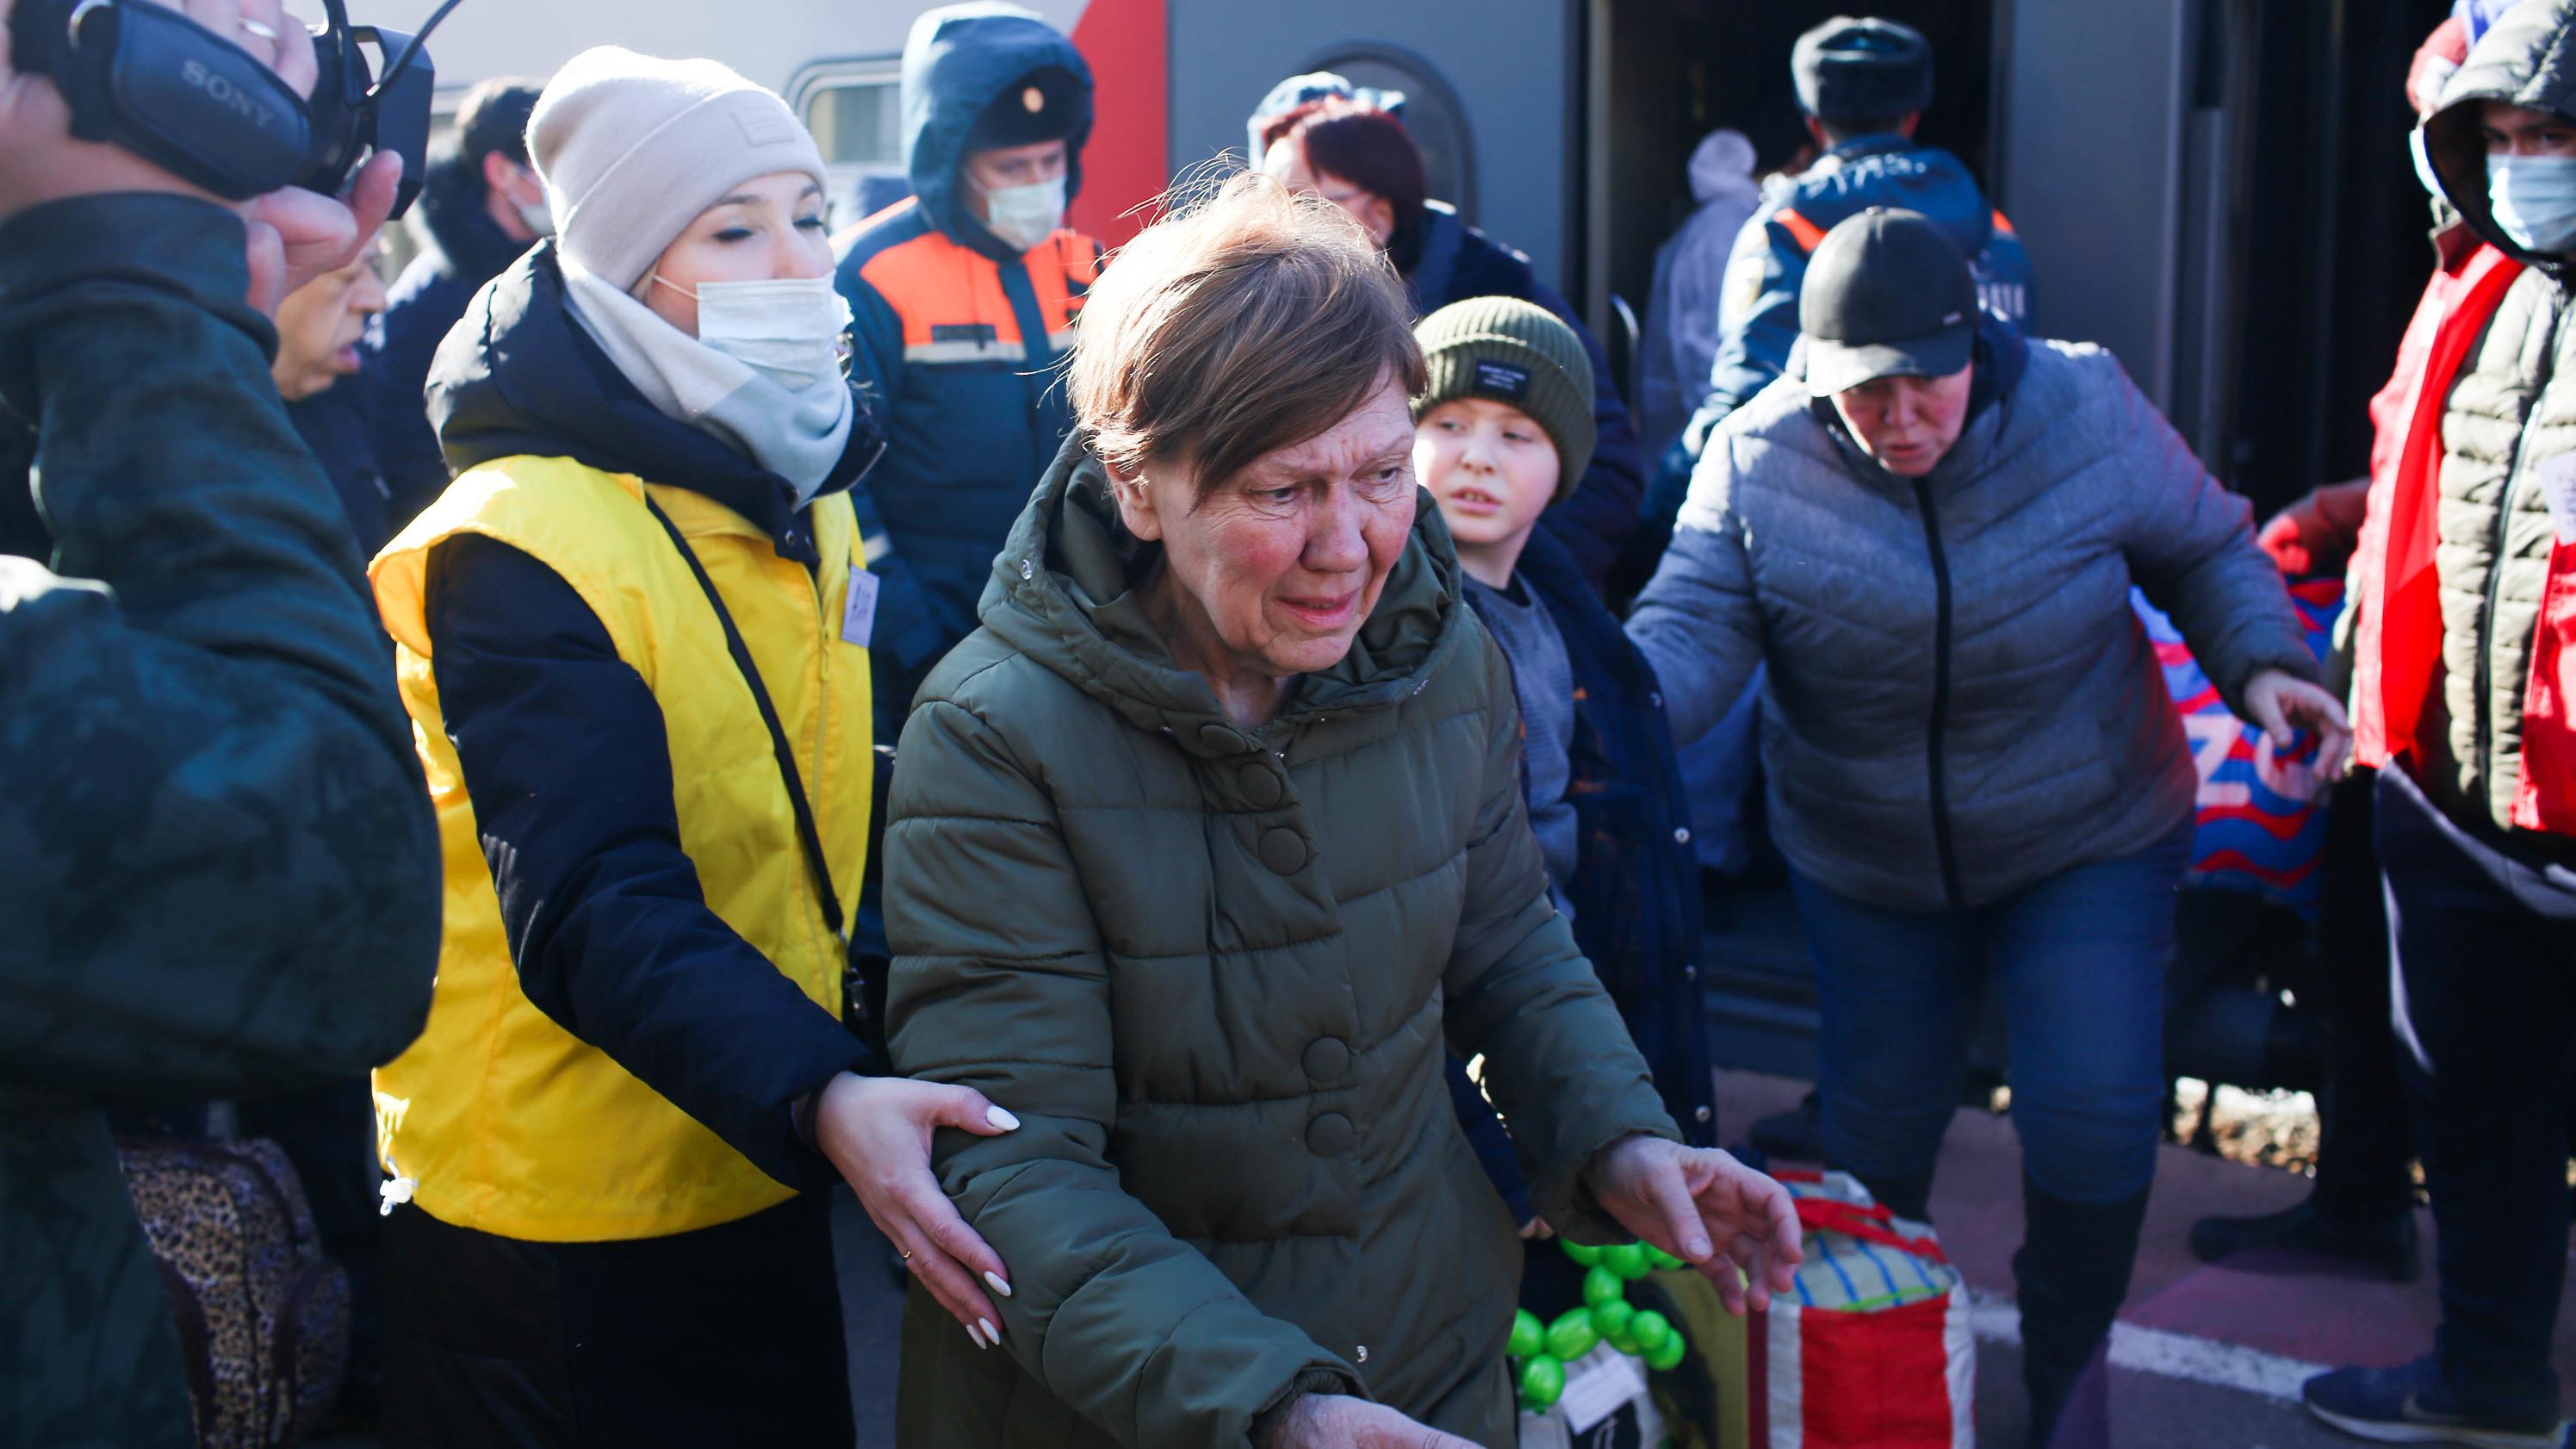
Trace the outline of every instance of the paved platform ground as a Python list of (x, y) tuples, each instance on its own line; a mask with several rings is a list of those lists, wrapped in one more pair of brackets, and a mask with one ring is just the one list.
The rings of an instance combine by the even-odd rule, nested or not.
[[(2295, 1175), (2165, 1147), (2131, 1297), (2115, 1335), (2111, 1392), (2116, 1449), (2348, 1449), (2357, 1443), (2317, 1424), (2296, 1403), (2297, 1384), (2318, 1365), (2403, 1362), (2424, 1351), (2438, 1315), (2431, 1275), (2406, 1287), (2288, 1258), (2210, 1266), (2191, 1259), (2183, 1244), (2189, 1225), (2203, 1215), (2265, 1212), (2298, 1201), (2307, 1185)], [(2010, 1258), (2021, 1234), (2018, 1151), (2008, 1118), (1963, 1110), (1950, 1127), (1933, 1196), (1933, 1211), (1944, 1240), (1977, 1295), (1979, 1449), (2020, 1449), (2026, 1421), (2019, 1383), (2018, 1317), (2011, 1304)], [(881, 1243), (846, 1189), (835, 1193), (836, 1263), (848, 1314), (850, 1369), (861, 1449), (894, 1449), (893, 1400), (897, 1380), (900, 1294)], [(1720, 1119), (1730, 1138), (1760, 1117), (1795, 1105), (1807, 1085), (1795, 1079), (1723, 1071), (1718, 1080)], [(2576, 1383), (2576, 1317), (2562, 1316), (2557, 1342), (2560, 1374)], [(340, 1435), (317, 1449), (368, 1449), (373, 1439)], [(2428, 1213), (2421, 1220), (2429, 1251), (2433, 1229)]]
[[(2131, 1296), (2115, 1338), (2111, 1395), (2116, 1449), (2348, 1449), (2357, 1442), (2317, 1424), (2295, 1402), (2298, 1383), (2318, 1365), (2402, 1363), (2425, 1350), (2438, 1314), (2431, 1274), (2407, 1287), (2341, 1272), (2326, 1264), (2285, 1258), (2210, 1266), (2192, 1260), (2183, 1244), (2189, 1225), (2203, 1215), (2265, 1212), (2300, 1200), (2307, 1184), (2292, 1174), (2164, 1148)], [(2019, 1449), (2025, 1427), (2010, 1261), (2022, 1231), (2018, 1151), (2008, 1118), (1963, 1110), (1949, 1131), (1932, 1201), (1943, 1239), (1977, 1293), (1980, 1352), (1978, 1414), (1980, 1449)], [(893, 1449), (891, 1402), (897, 1369), (891, 1281), (862, 1239), (873, 1234), (843, 1193), (841, 1277), (851, 1316), (852, 1375), (862, 1449)], [(1738, 1072), (1719, 1073), (1719, 1118), (1731, 1137), (1760, 1117), (1793, 1106), (1807, 1088), (1800, 1080)], [(2576, 1317), (2562, 1317), (2557, 1352), (2561, 1374), (2576, 1383)], [(2430, 1250), (2433, 1227), (2427, 1213), (2420, 1220)]]

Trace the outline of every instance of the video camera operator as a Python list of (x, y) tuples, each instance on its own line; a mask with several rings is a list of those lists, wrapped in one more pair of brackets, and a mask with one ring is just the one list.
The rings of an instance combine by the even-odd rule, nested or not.
[[(191, 1445), (192, 1414), (168, 1301), (124, 1187), (102, 1109), (108, 1103), (254, 1094), (359, 1072), (399, 1051), (423, 1021), (438, 936), (440, 867), (428, 799), (340, 507), (322, 471), (289, 426), (268, 370), (276, 333), (262, 311), (303, 281), (346, 263), (390, 210), (402, 162), (381, 155), (355, 176), (348, 203), (293, 189), (233, 205), (137, 153), (70, 135), (71, 110), (49, 76), (22, 71), (0, 42), (0, 427), (34, 463), (29, 480), (53, 566), (0, 556), (0, 1243), (0, 1395), (11, 1444)], [(318, 75), (314, 44), (274, 0), (185, 0), (170, 7), (310, 95)]]

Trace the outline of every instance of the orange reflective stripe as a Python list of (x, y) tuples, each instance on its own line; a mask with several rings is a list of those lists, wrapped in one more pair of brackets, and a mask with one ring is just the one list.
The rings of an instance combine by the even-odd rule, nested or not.
[(1995, 209), (1992, 214), (1992, 224), (1995, 232), (2007, 236), (2015, 236), (2015, 230), (2011, 222), (2000, 209)]
[(1793, 210), (1785, 208), (1774, 214), (1773, 220), (1787, 229), (1797, 242), (1802, 252), (1812, 252), (1826, 236), (1826, 230)]
[(1082, 307), (1083, 293), (1094, 279), (1097, 246), (1090, 238), (1068, 230), (1058, 230), (1044, 249), (1034, 249), (1024, 257), (1040, 313), (1050, 332), (1050, 344), (1058, 348), (1070, 342), (1065, 336)]
[(1017, 318), (1002, 288), (997, 264), (934, 230), (883, 250), (864, 264), (859, 275), (891, 306), (901, 320), (906, 350), (971, 335), (991, 344), (1006, 344), (1015, 350), (1023, 342)]

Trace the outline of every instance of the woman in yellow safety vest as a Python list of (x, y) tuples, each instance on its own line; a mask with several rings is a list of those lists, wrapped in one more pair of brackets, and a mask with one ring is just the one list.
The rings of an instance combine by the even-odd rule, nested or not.
[(941, 1303), (986, 1347), (1005, 1266), (958, 1218), (927, 1170), (933, 1128), (1000, 1133), (1017, 1124), (974, 1091), (893, 1079), (843, 1022), (846, 920), (865, 866), (872, 779), (869, 654), (874, 595), (845, 492), (882, 447), (842, 365), (848, 309), (831, 287), (818, 148), (779, 97), (708, 60), (666, 62), (607, 46), (576, 57), (548, 85), (530, 123), (530, 146), (561, 233), (486, 286), (438, 356), (428, 400), (456, 481), (371, 568), (443, 832), (446, 874), (443, 956), (427, 1030), (376, 1078), (388, 1197), (385, 1435), (388, 1445), (849, 1445), (853, 1430), (823, 1188), (839, 1173)]

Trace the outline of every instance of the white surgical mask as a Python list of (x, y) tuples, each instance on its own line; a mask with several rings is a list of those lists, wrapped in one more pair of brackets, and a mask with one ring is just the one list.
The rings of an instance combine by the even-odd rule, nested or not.
[(2488, 158), (2490, 208), (2498, 227), (2520, 247), (2535, 253), (2562, 253), (2576, 246), (2576, 156), (2515, 156), (2491, 154)]
[(554, 236), (555, 228), (549, 204), (541, 197), (537, 202), (513, 202), (524, 227), (539, 238)]
[(1063, 176), (1050, 181), (984, 191), (987, 208), (986, 227), (993, 235), (1018, 251), (1026, 252), (1047, 240), (1058, 227), (1067, 203), (1067, 186)]
[(693, 295), (656, 274), (653, 282), (694, 297), (698, 304), (698, 341), (731, 356), (792, 391), (800, 391), (825, 378), (838, 376), (846, 349), (844, 340), (854, 314), (829, 277), (702, 282)]

